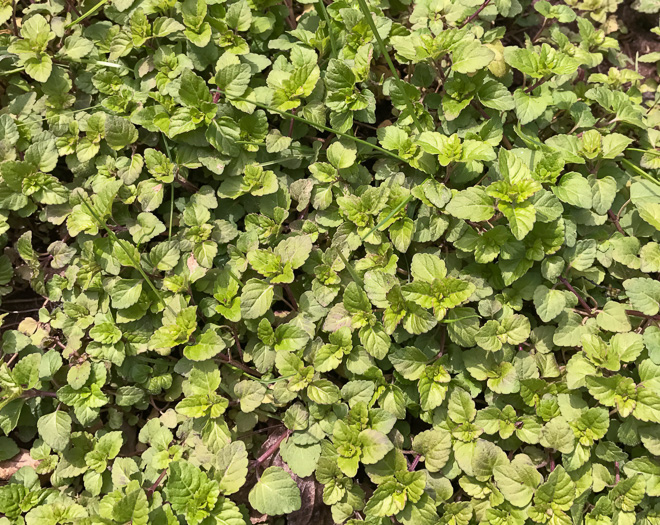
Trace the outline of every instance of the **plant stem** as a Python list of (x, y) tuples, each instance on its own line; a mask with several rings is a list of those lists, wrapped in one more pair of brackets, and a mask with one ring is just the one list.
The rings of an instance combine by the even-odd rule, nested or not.
[(409, 471), (414, 471), (418, 464), (420, 460), (421, 456), (421, 454), (416, 454), (415, 459), (414, 457), (413, 461), (408, 468)]
[(265, 461), (273, 454), (278, 450), (282, 442), (290, 436), (292, 430), (288, 430), (282, 434), (278, 440), (274, 443), (262, 454), (255, 460), (250, 469), (255, 469), (259, 465)]
[[(289, 123), (288, 136), (290, 138), (292, 136), (294, 123), (295, 122), (293, 118), (292, 118)], [(296, 108), (292, 109), (292, 113), (295, 114)]]
[(169, 220), (168, 237), (168, 241), (171, 240), (173, 224), (174, 204), (174, 185), (170, 183), (170, 192), (171, 196), (170, 201), (170, 215)]
[[(174, 203), (174, 186), (173, 181), (170, 185), (170, 215), (169, 219), (168, 240), (171, 240), (173, 223)], [(160, 132), (164, 143), (168, 158), (172, 161), (170, 148), (164, 133)]]
[(24, 392), (20, 397), (27, 398), (44, 397), (57, 398), (57, 392), (52, 392), (35, 389), (31, 389)]
[(565, 277), (559, 277), (559, 279), (566, 288), (574, 294), (583, 308), (590, 314), (592, 313), (591, 308), (582, 297), (575, 289)]
[(624, 231), (620, 225), (617, 215), (615, 215), (613, 211), (611, 210), (612, 209), (608, 210), (608, 215), (614, 224), (616, 228), (621, 234), (626, 235)]
[(288, 283), (283, 283), (282, 286), (286, 293), (291, 303), (292, 308), (297, 311), (298, 311), (298, 305), (294, 295)]
[(14, 0), (13, 2), (12, 11), (12, 24), (13, 28), (14, 36), (18, 36), (19, 35), (19, 31), (17, 23), (16, 14), (18, 0)]
[(327, 29), (330, 41), (333, 56), (336, 57), (338, 53), (337, 49), (338, 49), (334, 34), (333, 34), (331, 26), (331, 22), (328, 14), (323, 0), (317, 0), (317, 4), (326, 24)]
[(626, 310), (626, 314), (629, 315), (636, 317), (640, 317), (652, 320), (660, 320), (660, 315), (647, 315), (642, 312), (635, 310)]
[(232, 331), (232, 333), (237, 350), (240, 358), (243, 359), (243, 353), (241, 345), (238, 337), (238, 333), (235, 325), (231, 327)]
[(547, 22), (547, 18), (544, 18), (543, 22), (539, 30), (533, 38), (531, 43), (535, 43), (538, 39), (542, 33), (545, 27)]
[(6, 71), (1, 72), (0, 74), (3, 76), (4, 76), (20, 72), (24, 71), (25, 67), (26, 66), (21, 66), (14, 69)]
[(152, 496), (155, 491), (160, 484), (163, 480), (166, 475), (168, 469), (164, 469), (161, 473), (152, 486), (149, 487), (146, 491), (148, 497)]
[(356, 283), (362, 288), (364, 288), (364, 282), (350, 262), (346, 258), (340, 250), (338, 250), (338, 254), (343, 263), (351, 276)]
[(296, 29), (297, 25), (297, 24), (294, 13), (293, 12), (293, 5), (291, 0), (284, 0), (284, 3), (288, 9), (289, 12), (286, 18), (287, 22), (289, 25), (291, 29)]
[(459, 29), (463, 28), (466, 25), (471, 22), (476, 18), (477, 18), (482, 11), (488, 6), (491, 0), (486, 0), (478, 9), (459, 26)]
[(533, 84), (528, 88), (526, 89), (526, 93), (530, 94), (535, 89), (543, 84), (548, 80), (544, 78), (540, 78)]
[(619, 462), (617, 461), (616, 460), (614, 465), (615, 467), (615, 484), (618, 484), (620, 480), (620, 471)]
[(336, 57), (337, 55), (337, 41), (335, 40), (335, 36), (332, 31), (332, 27), (330, 24), (330, 18), (323, 2), (323, 0), (317, 0), (316, 5), (318, 6), (326, 26), (328, 29), (328, 36), (330, 39), (330, 46), (332, 49), (332, 55)]
[(223, 354), (219, 354), (215, 357), (225, 362), (229, 365), (255, 378), (259, 379), (263, 374), (253, 369), (242, 363), (233, 361), (229, 363), (230, 357)]

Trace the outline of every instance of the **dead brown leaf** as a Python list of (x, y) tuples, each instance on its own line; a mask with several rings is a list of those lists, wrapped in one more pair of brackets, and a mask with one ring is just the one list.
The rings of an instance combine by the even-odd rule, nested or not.
[[(313, 476), (302, 478), (296, 476), (282, 459), (279, 452), (275, 452), (258, 466), (259, 473), (271, 466), (281, 467), (289, 473), (301, 491), (301, 508), (297, 511), (286, 516), (286, 525), (333, 525), (330, 508), (322, 502), (323, 487)], [(269, 434), (256, 456), (258, 457), (267, 451), (282, 438), (283, 434), (288, 431), (282, 427)], [(257, 481), (255, 473), (252, 471), (248, 476), (247, 482), (233, 498), (238, 503), (247, 503), (248, 493)], [(251, 508), (250, 522), (255, 525), (263, 523), (272, 523), (274, 518), (259, 513)]]
[(334, 524), (329, 507), (323, 503), (323, 486), (312, 476), (305, 478), (301, 478), (294, 474), (278, 453), (272, 464), (281, 467), (289, 473), (299, 488), (301, 493), (301, 508), (297, 511), (287, 516), (287, 525), (332, 525)]

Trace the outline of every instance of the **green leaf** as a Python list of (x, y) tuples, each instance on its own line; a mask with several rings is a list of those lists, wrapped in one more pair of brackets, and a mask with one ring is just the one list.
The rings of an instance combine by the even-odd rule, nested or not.
[(517, 89), (513, 95), (516, 115), (521, 125), (529, 124), (541, 116), (546, 110), (551, 102), (551, 98), (545, 94), (536, 95), (528, 93), (521, 89)]
[(216, 83), (218, 87), (228, 98), (241, 97), (247, 90), (250, 79), (250, 66), (246, 64), (231, 64), (219, 70), (215, 78)]
[(327, 157), (329, 162), (337, 169), (345, 169), (350, 167), (356, 162), (356, 150), (354, 144), (350, 143), (343, 144), (341, 141), (336, 141), (331, 144), (327, 151)]
[(494, 470), (494, 478), (498, 488), (509, 503), (518, 507), (526, 507), (531, 501), (537, 488), (543, 479), (529, 457), (521, 454), (515, 456), (509, 464), (496, 466)]
[(486, 192), (483, 187), (472, 187), (465, 190), (461, 191), (454, 195), (452, 199), (446, 207), (447, 212), (460, 219), (468, 219), (478, 222), (490, 219), (495, 213), (494, 201)]
[(274, 295), (274, 286), (257, 279), (250, 279), (243, 288), (241, 295), (241, 314), (244, 319), (256, 319), (264, 315), (271, 306)]
[(234, 494), (242, 487), (246, 480), (248, 469), (248, 458), (244, 443), (241, 441), (234, 441), (221, 449), (216, 455), (214, 461), (214, 465), (216, 469), (215, 478), (219, 484), (219, 489), (225, 494)]
[(573, 505), (575, 497), (575, 485), (562, 466), (557, 466), (550, 474), (547, 479), (536, 492), (534, 499), (535, 506), (550, 505), (554, 508), (564, 511), (569, 509)]
[(249, 502), (256, 510), (264, 514), (271, 515), (282, 515), (297, 511), (301, 508), (301, 498), (300, 491), (295, 482), (285, 470), (279, 467), (268, 467), (261, 475), (260, 479), (251, 490), (249, 494)]
[(644, 315), (656, 315), (660, 310), (660, 282), (649, 278), (633, 278), (622, 282), (633, 309), (641, 311)]
[(142, 281), (138, 279), (121, 279), (115, 283), (110, 294), (112, 301), (112, 307), (120, 309), (127, 308), (134, 305), (139, 299), (142, 293)]
[(55, 450), (60, 451), (64, 450), (68, 444), (71, 438), (72, 422), (71, 418), (65, 411), (58, 411), (47, 414), (40, 417), (37, 423), (39, 434), (46, 444)]
[(19, 447), (16, 444), (10, 437), (0, 436), (0, 461), (4, 461), (12, 458), (17, 455), (20, 451)]
[(540, 444), (545, 447), (553, 449), (561, 452), (567, 454), (571, 452), (575, 449), (575, 437), (573, 431), (564, 417), (560, 416), (552, 419), (543, 427), (540, 438)]
[(116, 150), (120, 150), (133, 143), (138, 139), (138, 131), (132, 123), (126, 119), (112, 115), (107, 115), (105, 121), (105, 139), (109, 146)]
[(364, 464), (374, 464), (383, 458), (394, 447), (385, 434), (375, 430), (367, 429), (359, 433), (358, 440), (362, 453), (361, 460)]
[(422, 455), (427, 469), (431, 472), (439, 472), (446, 464), (450, 457), (452, 448), (452, 443), (451, 434), (444, 430), (436, 429), (421, 432), (413, 439), (413, 449)]
[(476, 40), (462, 40), (452, 48), (452, 68), (455, 72), (464, 74), (473, 73), (486, 67), (495, 57), (495, 53), (491, 50)]
[(498, 208), (508, 220), (511, 231), (516, 239), (523, 240), (532, 229), (536, 220), (536, 211), (532, 202), (526, 202), (517, 204), (500, 202)]
[(212, 329), (209, 329), (204, 332), (196, 341), (194, 345), (186, 346), (184, 350), (184, 357), (193, 361), (203, 361), (212, 358), (226, 348), (226, 344), (220, 335)]
[(539, 316), (543, 322), (548, 322), (556, 318), (567, 306), (567, 300), (565, 295), (561, 290), (551, 289), (541, 285), (534, 291), (534, 305)]
[(165, 485), (165, 494), (173, 509), (178, 512), (186, 514), (209, 515), (202, 509), (206, 507), (213, 508), (218, 497), (217, 483), (208, 479), (204, 473), (197, 467), (186, 461), (175, 461), (169, 465), (167, 481)]
[(587, 180), (583, 176), (576, 172), (570, 172), (563, 175), (556, 186), (551, 189), (561, 201), (580, 208), (591, 208), (592, 204), (592, 196), (591, 189)]

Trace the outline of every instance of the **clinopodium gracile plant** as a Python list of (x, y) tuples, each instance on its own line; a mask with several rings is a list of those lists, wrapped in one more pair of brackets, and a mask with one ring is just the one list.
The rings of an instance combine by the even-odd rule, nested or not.
[(660, 176), (659, 13), (658, 0), (113, 0), (0, 0), (0, 278), (2, 350), (0, 357), (0, 525), (141, 525), (354, 524), (389, 525), (660, 525)]

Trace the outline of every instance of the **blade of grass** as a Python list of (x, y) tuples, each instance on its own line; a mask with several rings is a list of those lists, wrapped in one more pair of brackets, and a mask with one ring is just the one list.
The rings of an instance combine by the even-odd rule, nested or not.
[(323, 0), (317, 0), (317, 4), (326, 24), (327, 29), (330, 40), (332, 50), (332, 54), (335, 58), (338, 53), (337, 48), (338, 50), (336, 39), (335, 41), (335, 36), (332, 31), (329, 15), (328, 14)]
[(522, 130), (522, 128), (518, 122), (514, 127), (514, 130), (520, 139), (527, 143), (541, 148), (545, 147), (544, 144), (525, 134)]
[(234, 100), (248, 103), (269, 111), (279, 114), (288, 118), (291, 118), (315, 128), (346, 138), (355, 142), (371, 148), (399, 161), (407, 164), (408, 162), (398, 155), (379, 146), (353, 136), (347, 133), (341, 132), (320, 124), (314, 123), (304, 118), (289, 112), (277, 109), (277, 108), (264, 104), (246, 98), (235, 96), (230, 98), (226, 96), (226, 94), (221, 92), (228, 101)]
[(372, 31), (380, 49), (381, 53), (384, 57), (392, 74), (398, 85), (414, 123), (417, 131), (421, 133), (423, 129), (415, 113), (413, 102), (409, 98), (404, 85), (390, 57), (385, 44), (378, 32), (372, 17), (371, 12), (368, 7), (365, 0), (358, 0), (359, 5)]
[[(372, 228), (368, 233), (361, 237), (362, 242), (363, 241), (376, 231), (378, 230), (392, 218), (412, 200), (412, 194), (407, 197), (398, 205), (383, 219)], [(422, 182), (421, 187), (431, 178), (430, 176)]]
[(660, 186), (660, 180), (657, 179), (637, 166), (627, 159), (623, 158), (620, 162), (625, 166), (636, 174)]
[(660, 151), (656, 150), (645, 150), (637, 148), (627, 148), (626, 151), (630, 151), (660, 156)]
[(66, 25), (64, 29), (68, 29), (76, 25), (90, 16), (96, 12), (100, 8), (105, 4), (109, 2), (109, 0), (102, 0), (99, 2), (89, 10), (75, 20)]
[(340, 258), (344, 264), (349, 273), (356, 283), (362, 288), (364, 288), (364, 282), (357, 272), (353, 266), (346, 258), (339, 249), (338, 252)]
[[(286, 149), (289, 149), (295, 151), (303, 151), (305, 152), (314, 153), (314, 149), (310, 147), (298, 146), (289, 145)], [(264, 142), (258, 143), (260, 142), (246, 141), (235, 141), (235, 144), (244, 145), (249, 145), (261, 147), (267, 147), (267, 144)]]
[[(93, 217), (102, 228), (105, 229), (108, 235), (114, 243), (117, 243), (122, 249), (135, 268), (136, 268), (156, 296), (160, 304), (164, 307), (171, 308), (166, 304), (161, 295), (147, 274), (142, 268), (140, 263), (134, 259), (133, 255), (128, 251), (115, 234), (99, 216), (96, 211), (87, 201), (85, 197), (82, 197), (82, 202)], [(177, 314), (172, 311), (175, 316)], [(127, 240), (126, 242), (130, 244)]]
[[(174, 203), (174, 179), (170, 184), (170, 215), (169, 219), (168, 240), (171, 240), (173, 223)], [(165, 146), (167, 156), (169, 160), (173, 162), (170, 148), (165, 136), (161, 131), (161, 135)], [(176, 164), (175, 165), (175, 169), (177, 169)]]
[(0, 72), (0, 76), (4, 76), (16, 73), (21, 72), (25, 69), (25, 66), (21, 66), (11, 70), (5, 71)]
[(287, 162), (298, 160), (302, 160), (306, 157), (300, 156), (293, 156), (286, 158), (282, 158), (271, 161), (261, 163), (257, 163), (258, 165), (262, 167), (266, 167), (271, 165), (275, 165)]

